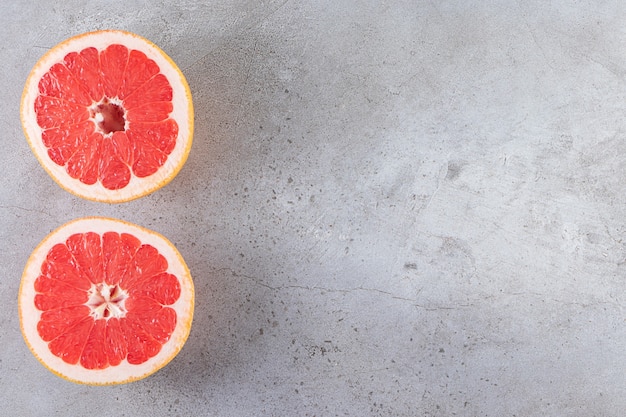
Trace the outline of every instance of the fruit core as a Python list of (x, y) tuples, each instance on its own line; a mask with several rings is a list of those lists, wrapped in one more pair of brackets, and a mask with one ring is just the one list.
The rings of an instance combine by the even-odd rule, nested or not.
[(87, 303), (91, 310), (91, 315), (96, 319), (123, 318), (126, 314), (126, 310), (124, 304), (129, 295), (118, 285), (111, 285), (104, 283), (99, 284), (93, 284), (89, 292), (89, 299)]
[(101, 102), (93, 105), (90, 110), (91, 116), (99, 131), (104, 135), (110, 135), (117, 131), (124, 131), (126, 127), (125, 111), (121, 104), (121, 101), (112, 99), (108, 99), (105, 97)]

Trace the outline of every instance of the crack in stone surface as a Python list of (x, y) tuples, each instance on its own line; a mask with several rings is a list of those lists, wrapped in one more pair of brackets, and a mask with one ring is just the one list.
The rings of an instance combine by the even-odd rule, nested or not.
[(331, 288), (319, 286), (291, 285), (272, 286), (267, 284), (260, 279), (252, 276), (236, 272), (231, 268), (221, 268), (214, 271), (219, 272), (228, 272), (234, 277), (243, 278), (265, 288), (275, 291), (291, 290), (320, 291), (332, 293), (342, 293), (346, 294), (357, 291), (361, 291), (380, 294), (398, 300), (412, 303), (413, 306), (427, 311), (448, 310), (454, 310), (462, 308), (466, 308), (474, 306), (473, 304), (439, 305), (426, 305), (418, 303), (417, 299), (410, 298), (399, 296), (391, 292), (386, 291), (374, 288), (363, 287), (343, 288)]
[(53, 216), (49, 213), (47, 213), (41, 210), (33, 209), (12, 205), (0, 205), (0, 209), (9, 209), (7, 210), (15, 209), (28, 212), (44, 214), (45, 215), (52, 218)]
[(360, 286), (351, 288), (332, 288), (320, 286), (292, 285), (286, 285), (272, 286), (253, 276), (237, 272), (231, 268), (215, 269), (215, 272), (228, 272), (234, 277), (245, 279), (265, 288), (275, 291), (293, 290), (318, 291), (332, 293), (340, 293), (347, 294), (358, 291), (380, 294), (398, 300), (412, 303), (413, 306), (424, 311), (446, 311), (466, 309), (476, 307), (481, 303), (498, 298), (511, 297), (533, 297), (545, 302), (557, 303), (564, 305), (572, 305), (584, 308), (601, 305), (609, 305), (621, 309), (619, 302), (598, 301), (588, 302), (559, 300), (537, 292), (504, 292), (497, 294), (485, 295), (465, 303), (438, 304), (426, 304), (418, 302), (417, 298), (402, 297), (391, 292), (374, 288)]

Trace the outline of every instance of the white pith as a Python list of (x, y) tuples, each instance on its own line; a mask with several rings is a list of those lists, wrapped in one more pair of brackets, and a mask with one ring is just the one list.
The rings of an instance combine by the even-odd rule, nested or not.
[[(149, 41), (137, 35), (121, 31), (99, 31), (72, 38), (54, 48), (38, 62), (29, 75), (22, 97), (22, 121), (27, 138), (37, 158), (52, 177), (65, 189), (75, 194), (90, 200), (110, 202), (121, 202), (130, 200), (149, 193), (163, 186), (172, 179), (185, 162), (191, 145), (193, 133), (193, 105), (187, 82), (182, 73), (169, 57), (161, 50)], [(99, 181), (92, 185), (83, 184), (80, 180), (70, 177), (65, 168), (54, 163), (47, 154), (48, 149), (41, 142), (42, 128), (37, 124), (34, 103), (39, 93), (38, 83), (42, 76), (56, 63), (61, 62), (69, 52), (78, 52), (88, 47), (94, 47), (101, 51), (109, 45), (117, 43), (122, 44), (131, 49), (136, 49), (144, 53), (158, 65), (162, 74), (168, 79), (173, 90), (173, 110), (169, 117), (177, 122), (179, 130), (175, 148), (168, 157), (164, 165), (152, 175), (142, 178), (132, 175), (129, 184), (120, 190), (108, 190)], [(117, 99), (113, 96), (110, 100)]]
[(126, 315), (125, 301), (128, 297), (127, 292), (122, 289), (119, 285), (111, 285), (104, 283), (99, 284), (93, 284), (88, 292), (89, 298), (86, 304), (90, 309), (91, 315), (94, 319), (101, 319), (122, 318)]
[(102, 114), (98, 109), (99, 106), (105, 102), (105, 100), (109, 103), (114, 104), (120, 107), (124, 110), (124, 130), (126, 130), (130, 127), (127, 118), (127, 113), (123, 106), (123, 101), (116, 97), (111, 98), (104, 98), (97, 102), (94, 101), (91, 106), (88, 107), (90, 114), (94, 115), (89, 119), (94, 123), (95, 131), (101, 134), (105, 138), (111, 138), (114, 132), (108, 132), (108, 133), (101, 129), (100, 124), (104, 120), (104, 116)]
[[(155, 372), (169, 362), (180, 350), (188, 337), (193, 315), (194, 299), (193, 281), (186, 265), (179, 252), (169, 241), (159, 234), (129, 223), (114, 219), (91, 217), (76, 220), (61, 226), (40, 243), (31, 255), (23, 273), (18, 302), (21, 328), (27, 343), (35, 356), (54, 373), (75, 382), (89, 384), (111, 384), (122, 383), (140, 379)], [(74, 233), (96, 232), (101, 235), (108, 231), (120, 233), (131, 233), (144, 244), (149, 244), (156, 248), (168, 261), (167, 272), (179, 278), (181, 293), (179, 299), (169, 307), (175, 310), (177, 317), (176, 327), (168, 340), (157, 355), (142, 364), (136, 365), (129, 364), (125, 358), (119, 366), (113, 366), (100, 370), (88, 370), (79, 365), (69, 365), (49, 351), (48, 344), (40, 338), (37, 328), (42, 312), (35, 307), (34, 301), (36, 293), (34, 283), (40, 273), (41, 266), (48, 252), (55, 244), (64, 242)], [(108, 307), (113, 314), (124, 314), (124, 304), (122, 299), (113, 304), (111, 291), (113, 286), (94, 288), (94, 294), (87, 303), (97, 304), (105, 299), (108, 291)], [(97, 313), (92, 309), (92, 315), (97, 314), (104, 314), (104, 309)]]

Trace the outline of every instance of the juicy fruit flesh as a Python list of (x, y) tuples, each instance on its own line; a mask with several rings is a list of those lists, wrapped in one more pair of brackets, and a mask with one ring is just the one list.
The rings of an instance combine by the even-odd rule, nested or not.
[(117, 44), (113, 44), (100, 51), (93, 47), (66, 54), (62, 61), (54, 64), (40, 79), (34, 106), (38, 125), (42, 130), (41, 138), (50, 159), (56, 164), (64, 167), (69, 175), (85, 184), (91, 185), (100, 182), (105, 189), (116, 190), (126, 187), (133, 176), (143, 178), (152, 175), (162, 167), (175, 147), (178, 136), (178, 124), (171, 118), (173, 91), (169, 82), (156, 63), (142, 52)]
[(176, 312), (170, 307), (180, 298), (181, 288), (177, 277), (167, 272), (168, 262), (152, 245), (141, 243), (134, 235), (126, 233), (106, 232), (102, 234), (88, 232), (72, 234), (64, 243), (58, 243), (51, 248), (41, 266), (41, 272), (34, 284), (36, 293), (34, 303), (41, 314), (37, 327), (38, 334), (48, 345), (49, 351), (67, 363), (81, 366), (87, 369), (102, 369), (120, 364), (125, 360), (130, 364), (141, 364), (158, 354), (162, 347), (169, 339), (176, 326), (177, 318)]

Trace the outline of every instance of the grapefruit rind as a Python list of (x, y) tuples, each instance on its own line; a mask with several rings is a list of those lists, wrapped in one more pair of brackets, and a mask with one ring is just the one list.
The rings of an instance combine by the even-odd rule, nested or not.
[[(101, 30), (71, 37), (54, 47), (41, 57), (29, 74), (22, 95), (20, 109), (21, 121), (26, 138), (39, 163), (60, 187), (77, 196), (94, 201), (112, 203), (120, 203), (136, 199), (156, 191), (170, 182), (178, 173), (186, 161), (192, 145), (194, 122), (194, 112), (191, 92), (185, 77), (174, 61), (162, 50), (152, 42), (134, 33), (118, 30)], [(34, 103), (39, 93), (38, 88), (39, 79), (56, 63), (62, 61), (66, 54), (89, 47), (95, 47), (100, 50), (111, 44), (120, 43), (131, 49), (138, 49), (151, 59), (155, 61), (172, 86), (173, 92), (173, 111), (169, 116), (179, 124), (179, 131), (176, 146), (162, 167), (153, 174), (143, 178), (132, 175), (129, 184), (124, 188), (117, 190), (106, 189), (99, 181), (91, 186), (69, 176), (64, 166), (57, 165), (48, 157), (47, 150), (42, 141), (42, 128), (37, 124)]]
[[(28, 260), (23, 273), (18, 296), (18, 306), (21, 330), (26, 343), (33, 354), (48, 370), (62, 378), (76, 383), (92, 385), (109, 385), (126, 383), (142, 379), (154, 373), (169, 363), (180, 351), (188, 338), (193, 318), (194, 304), (194, 287), (190, 272), (182, 256), (171, 242), (158, 233), (128, 222), (116, 219), (100, 217), (86, 217), (69, 222), (50, 233), (34, 250)], [(168, 261), (168, 272), (179, 278), (181, 290), (181, 294), (178, 300), (170, 306), (178, 313), (176, 326), (170, 338), (162, 347), (159, 353), (142, 364), (136, 365), (129, 364), (125, 358), (119, 366), (113, 366), (100, 370), (88, 370), (79, 365), (68, 364), (50, 352), (47, 343), (42, 340), (37, 331), (37, 325), (42, 312), (35, 307), (34, 301), (35, 295), (34, 282), (39, 275), (41, 266), (50, 248), (58, 243), (65, 242), (68, 237), (76, 233), (84, 233), (88, 231), (96, 232), (101, 235), (108, 231), (134, 234), (143, 244), (149, 244), (156, 248)]]

